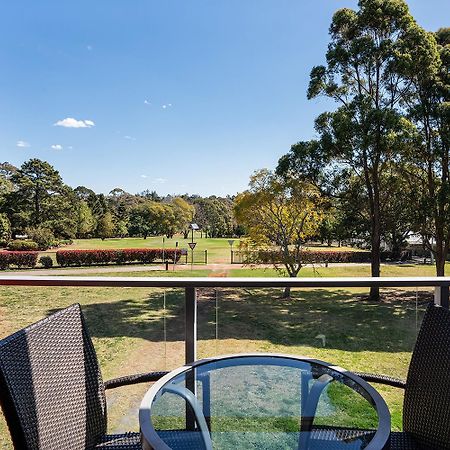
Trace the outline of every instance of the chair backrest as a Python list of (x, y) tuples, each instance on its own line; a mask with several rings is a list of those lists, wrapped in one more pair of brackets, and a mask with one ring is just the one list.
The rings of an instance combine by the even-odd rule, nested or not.
[(406, 383), (403, 417), (403, 430), (412, 434), (419, 443), (428, 448), (450, 448), (450, 310), (431, 304), (427, 308), (412, 356)]
[(103, 383), (95, 351), (87, 330), (80, 306), (76, 304), (58, 312), (0, 341), (0, 400), (11, 434), (15, 448), (31, 450), (62, 449), (88, 449), (93, 447), (106, 432), (106, 403)]

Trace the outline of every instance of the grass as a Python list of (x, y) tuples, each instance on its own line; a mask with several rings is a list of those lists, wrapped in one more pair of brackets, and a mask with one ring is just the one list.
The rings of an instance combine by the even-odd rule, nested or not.
[[(100, 239), (81, 239), (75, 240), (73, 244), (63, 248), (72, 249), (96, 249), (135, 248), (162, 248), (163, 244), (163, 236), (157, 237), (148, 237), (147, 239), (139, 238), (107, 239), (103, 241)], [(230, 248), (227, 239), (218, 239), (200, 237), (200, 233), (195, 233), (194, 240), (197, 244), (193, 253), (199, 253), (208, 250), (208, 261), (215, 263), (226, 263), (230, 262)], [(179, 248), (188, 249), (190, 254), (188, 243), (191, 242), (191, 235), (188, 239), (184, 239), (182, 235), (177, 235), (172, 239), (165, 238), (165, 247), (174, 249), (177, 241)], [(237, 245), (238, 241), (234, 244)]]
[[(295, 290), (291, 299), (280, 299), (281, 289), (225, 289), (217, 290), (199, 289), (198, 357), (255, 351), (284, 353), (309, 356), (334, 363), (350, 370), (383, 373), (401, 378), (405, 377), (417, 331), (426, 301), (432, 299), (432, 293), (400, 290), (383, 290), (383, 302), (376, 304), (366, 301), (364, 289), (309, 289)], [(105, 379), (128, 374), (154, 370), (167, 370), (183, 365), (184, 343), (184, 289), (111, 288), (46, 288), (0, 287), (0, 338), (75, 302), (81, 303), (94, 343)], [(110, 431), (138, 430), (136, 410), (147, 386), (133, 386), (113, 391), (108, 395)], [(379, 386), (379, 390), (391, 408), (393, 429), (401, 428), (402, 393), (397, 390)], [(432, 275), (432, 266), (383, 266), (383, 275), (397, 276)], [(367, 266), (355, 266), (320, 268), (318, 276), (366, 276)], [(207, 270), (164, 272), (150, 271), (146, 272), (115, 274), (129, 276), (207, 276), (212, 273)], [(270, 271), (244, 269), (240, 271), (233, 270), (227, 275), (238, 276), (273, 276)], [(0, 419), (0, 449), (10, 449), (5, 426)], [(303, 276), (311, 276), (313, 270), (305, 267), (301, 272)], [(325, 347), (317, 336), (322, 334), (326, 337)]]
[[(308, 266), (301, 269), (298, 277), (370, 277), (370, 265), (348, 264), (332, 265), (328, 267), (319, 266), (313, 267)], [(381, 264), (381, 277), (402, 277), (425, 276), (436, 276), (435, 265), (397, 264)], [(278, 271), (272, 268), (247, 267), (243, 269), (232, 269), (228, 272), (230, 277), (275, 277), (286, 276), (282, 271)], [(446, 263), (447, 272), (450, 268), (450, 263)]]

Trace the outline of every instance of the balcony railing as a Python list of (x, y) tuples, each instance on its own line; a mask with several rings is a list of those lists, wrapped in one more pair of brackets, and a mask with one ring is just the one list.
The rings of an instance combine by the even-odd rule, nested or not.
[(212, 278), (184, 278), (162, 277), (155, 278), (143, 277), (80, 277), (58, 276), (12, 276), (2, 275), (0, 279), (0, 286), (26, 286), (35, 287), (39, 286), (68, 287), (89, 287), (184, 288), (185, 292), (185, 362), (189, 363), (197, 360), (197, 301), (196, 288), (203, 288), (334, 288), (377, 287), (381, 288), (392, 287), (411, 288), (428, 287), (434, 288), (434, 299), (435, 303), (447, 308), (449, 307), (449, 297), (450, 277), (410, 277), (404, 278), (396, 277), (366, 278), (362, 277), (354, 278), (347, 277), (343, 278)]

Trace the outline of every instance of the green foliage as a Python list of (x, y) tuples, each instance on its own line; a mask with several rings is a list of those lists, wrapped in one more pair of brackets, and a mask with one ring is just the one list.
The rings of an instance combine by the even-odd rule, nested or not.
[(76, 228), (74, 222), (74, 203), (71, 190), (63, 182), (58, 172), (49, 163), (36, 159), (31, 159), (25, 163), (9, 177), (15, 188), (5, 196), (5, 204), (4, 209), (10, 219), (12, 228), (15, 233), (21, 233), (27, 227), (43, 227), (51, 229), (54, 234), (63, 237), (72, 237)]
[(12, 240), (8, 245), (8, 250), (13, 251), (35, 251), (39, 250), (39, 245), (35, 242), (28, 240)]
[(229, 199), (212, 196), (208, 198), (202, 198), (196, 199), (194, 204), (195, 208), (195, 221), (207, 234), (210, 238), (229, 237), (233, 236), (236, 224), (234, 219), (233, 206), (233, 202)]
[(11, 226), (8, 217), (4, 214), (0, 214), (0, 246), (6, 246), (9, 242), (11, 238)]
[(128, 231), (127, 222), (124, 220), (119, 220), (115, 225), (115, 235), (121, 238), (123, 238), (127, 236), (128, 235)]
[(432, 70), (414, 70), (407, 72), (413, 91), (407, 110), (409, 120), (414, 132), (411, 145), (403, 151), (403, 157), (406, 161), (403, 182), (408, 187), (409, 195), (408, 201), (413, 205), (416, 212), (413, 218), (413, 228), (423, 235), (429, 249), (435, 254), (437, 275), (444, 275), (445, 261), (450, 245), (450, 173), (450, 39), (450, 28), (439, 30), (434, 34), (418, 30), (411, 37), (411, 41), (417, 48), (412, 57), (415, 60), (422, 61), (421, 53), (428, 51), (428, 59), (433, 58)]
[(32, 228), (34, 227), (27, 227), (25, 231), (29, 238), (29, 239), (38, 244), (39, 250), (46, 250), (51, 247), (55, 246), (56, 242), (55, 237), (52, 232), (49, 228), (41, 227)]
[(107, 238), (115, 236), (114, 235), (114, 230), (115, 228), (112, 215), (110, 212), (106, 212), (99, 220), (97, 226), (97, 233), (99, 237), (103, 240)]
[(295, 278), (302, 266), (302, 247), (308, 239), (316, 235), (323, 215), (322, 208), (322, 202), (319, 192), (312, 184), (298, 179), (281, 177), (267, 170), (260, 170), (251, 177), (248, 190), (236, 197), (235, 210), (237, 220), (247, 228), (249, 237), (259, 248), (277, 246), (278, 261), (272, 261), (276, 265), (280, 260), (289, 275)]
[(76, 234), (78, 238), (82, 238), (90, 236), (95, 230), (97, 223), (91, 209), (88, 204), (85, 200), (80, 200), (77, 206), (77, 230)]
[[(326, 56), (327, 65), (312, 68), (307, 98), (326, 96), (337, 102), (339, 106), (335, 111), (322, 113), (316, 120), (315, 126), (320, 138), (318, 142), (300, 143), (293, 147), (290, 153), (280, 160), (278, 172), (287, 175), (293, 172), (307, 176), (329, 194), (340, 195), (351, 176), (361, 179), (362, 195), (367, 206), (370, 241), (372, 252), (372, 276), (379, 276), (383, 209), (387, 207), (383, 200), (387, 199), (383, 177), (390, 164), (398, 160), (404, 150), (410, 146), (414, 138), (413, 128), (405, 118), (405, 108), (414, 92), (409, 77), (413, 72), (429, 76), (437, 71), (437, 49), (429, 35), (416, 24), (403, 0), (359, 0), (359, 10), (341, 9), (334, 14), (330, 30), (331, 39)], [(378, 299), (378, 291), (373, 289), (372, 298)]]
[(167, 229), (167, 224), (174, 220), (172, 211), (168, 206), (161, 203), (148, 200), (132, 209), (130, 213), (130, 220), (128, 229), (131, 236), (142, 236), (145, 240), (148, 236), (164, 234)]
[(194, 207), (181, 197), (175, 197), (170, 204), (173, 212), (173, 221), (169, 225), (166, 233), (168, 237), (173, 237), (174, 234), (183, 230), (187, 228), (190, 223), (192, 223), (193, 218), (195, 210)]
[(49, 256), (44, 256), (40, 257), (39, 261), (42, 266), (47, 269), (52, 267), (53, 265), (53, 261), (51, 257)]

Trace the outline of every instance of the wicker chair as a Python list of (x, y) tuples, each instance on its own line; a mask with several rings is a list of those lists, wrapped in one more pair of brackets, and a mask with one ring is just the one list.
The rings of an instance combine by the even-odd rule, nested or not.
[(380, 375), (357, 373), (367, 381), (384, 384), (405, 390), (403, 410), (403, 433), (391, 433), (391, 449), (450, 449), (450, 310), (431, 304), (427, 308), (412, 356), (406, 381)]
[(0, 402), (16, 449), (24, 450), (71, 449), (141, 450), (139, 433), (128, 433), (120, 435), (107, 435), (107, 420), (105, 390), (131, 384), (156, 381), (167, 372), (156, 372), (131, 376), (103, 382), (95, 351), (79, 305), (75, 304), (52, 315), (0, 341)]

